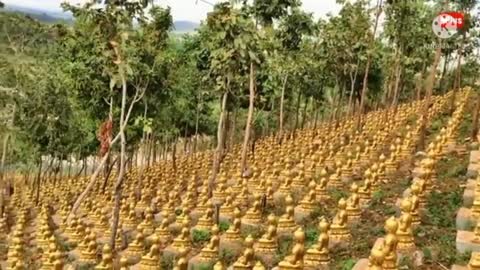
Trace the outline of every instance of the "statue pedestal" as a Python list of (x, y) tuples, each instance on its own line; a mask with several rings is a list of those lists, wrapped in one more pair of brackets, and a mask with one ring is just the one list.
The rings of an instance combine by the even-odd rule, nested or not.
[(480, 243), (476, 243), (472, 242), (475, 237), (475, 236), (474, 232), (469, 231), (465, 231), (459, 230), (461, 231), (457, 231), (456, 242), (456, 248), (460, 253), (473, 252), (480, 252)]
[(476, 180), (468, 179), (466, 185), (463, 195), (463, 206), (467, 207), (471, 207), (473, 205), (474, 197), (475, 199), (475, 194)]
[(456, 229), (459, 230), (471, 230), (473, 226), (474, 226), (476, 221), (475, 220), (472, 216), (472, 212), (470, 208), (461, 207), (457, 213), (456, 220)]
[(128, 259), (127, 260), (129, 265), (134, 265), (139, 263), (141, 259), (141, 255), (135, 256), (128, 256), (126, 252), (124, 251), (119, 253), (120, 257)]

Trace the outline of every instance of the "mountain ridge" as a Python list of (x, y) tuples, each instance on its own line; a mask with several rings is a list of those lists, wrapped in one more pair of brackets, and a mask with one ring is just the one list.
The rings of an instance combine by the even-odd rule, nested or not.
[[(9, 4), (5, 4), (4, 10), (8, 12), (19, 12), (32, 17), (38, 20), (43, 22), (50, 23), (65, 22), (69, 24), (73, 23), (73, 17), (71, 13), (67, 12), (58, 12), (35, 8), (26, 7), (22, 6)], [(173, 32), (184, 33), (192, 32), (201, 25), (196, 22), (185, 20), (174, 20)]]

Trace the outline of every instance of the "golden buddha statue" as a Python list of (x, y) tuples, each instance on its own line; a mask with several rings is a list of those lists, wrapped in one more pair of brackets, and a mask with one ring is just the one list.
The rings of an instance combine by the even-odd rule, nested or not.
[(186, 249), (190, 249), (191, 245), (190, 232), (190, 222), (191, 222), (189, 218), (187, 218), (183, 220), (183, 222), (181, 232), (177, 237), (173, 240), (172, 247), (178, 251), (182, 248)]
[(341, 175), (342, 165), (341, 161), (337, 161), (336, 164), (335, 172), (329, 176), (328, 186), (332, 187), (333, 188), (342, 188), (343, 186), (343, 182), (341, 178)]
[(238, 241), (242, 239), (241, 234), (241, 212), (240, 210), (237, 206), (234, 211), (234, 219), (231, 226), (229, 228), (225, 233), (225, 241)]
[(168, 242), (171, 237), (171, 233), (168, 227), (170, 224), (169, 220), (167, 218), (163, 218), (165, 219), (162, 219), (160, 226), (156, 228), (155, 233), (155, 235), (159, 238), (161, 242)]
[(182, 248), (179, 249), (179, 252), (178, 259), (174, 268), (172, 269), (175, 270), (186, 270), (188, 269), (188, 265), (187, 254), (188, 254), (190, 250), (182, 247)]
[(221, 204), (220, 211), (220, 215), (224, 217), (230, 218), (233, 216), (234, 212), (235, 206), (233, 202), (233, 197), (230, 195), (228, 195), (225, 199), (225, 201), (222, 206)]
[(316, 184), (313, 180), (309, 183), (308, 188), (308, 192), (299, 203), (299, 208), (302, 212), (309, 213), (313, 211), (317, 207), (316, 194)]
[(154, 218), (153, 211), (150, 206), (149, 208), (148, 205), (145, 209), (145, 219), (137, 226), (142, 230), (145, 235), (151, 235), (154, 231), (155, 230), (154, 225)]
[(293, 181), (292, 178), (291, 174), (289, 173), (285, 178), (283, 183), (280, 186), (277, 191), (279, 195), (285, 196), (291, 192), (292, 184)]
[(97, 258), (97, 249), (98, 245), (95, 237), (94, 239), (90, 239), (90, 241), (86, 250), (84, 250), (81, 254), (81, 261), (86, 264), (96, 264)]
[(311, 267), (324, 266), (328, 266), (330, 262), (329, 245), (329, 225), (325, 218), (322, 218), (319, 224), (319, 234), (317, 244), (314, 245), (309, 249), (306, 252), (304, 260), (305, 265)]
[(387, 234), (384, 240), (382, 249), (384, 256), (384, 260), (382, 266), (384, 270), (397, 270), (398, 268), (397, 250), (398, 240), (396, 235), (398, 228), (398, 224), (395, 217), (390, 217), (386, 222), (384, 227)]
[(415, 183), (411, 184), (411, 189), (410, 200), (412, 204), (411, 214), (412, 220), (412, 226), (416, 226), (420, 225), (421, 221), (419, 211), (420, 204), (420, 200), (418, 195), (420, 194), (420, 186)]
[(397, 247), (399, 251), (404, 251), (408, 252), (414, 250), (415, 246), (412, 228), (412, 218), (411, 214), (412, 204), (409, 198), (402, 199), (401, 206), (400, 206), (402, 213), (398, 221), (399, 226), (397, 232), (398, 243)]
[(255, 245), (255, 250), (256, 250), (261, 254), (275, 254), (278, 245), (277, 242), (277, 222), (276, 217), (272, 214), (271, 213), (268, 217), (268, 227), (266, 233), (262, 235), (263, 236), (259, 239)]
[(126, 257), (121, 257), (123, 258), (120, 258), (120, 270), (127, 270), (131, 269), (129, 267), (128, 259), (124, 258)]
[(85, 226), (83, 222), (81, 221), (80, 220), (77, 224), (76, 230), (69, 236), (69, 242), (75, 245), (79, 243), (85, 236)]
[(291, 187), (297, 188), (301, 188), (305, 186), (305, 175), (303, 170), (300, 170), (297, 175), (292, 179)]
[[(391, 152), (390, 158), (385, 161), (385, 172), (386, 174), (391, 175), (395, 173), (397, 169), (397, 165), (395, 160), (396, 158), (395, 152)], [(394, 149), (396, 148), (392, 145), (392, 146)]]
[(273, 205), (274, 203), (274, 195), (275, 191), (273, 187), (273, 182), (269, 179), (267, 180), (266, 196), (266, 204), (269, 205)]
[(338, 209), (337, 213), (334, 218), (329, 232), (330, 233), (330, 237), (332, 240), (339, 241), (347, 241), (351, 240), (351, 235), (348, 226), (348, 216), (346, 210), (346, 205), (347, 207), (346, 200), (343, 198), (339, 200), (338, 205)]
[(129, 230), (132, 229), (133, 229), (137, 226), (137, 222), (138, 218), (136, 213), (135, 211), (135, 207), (132, 203), (132, 205), (130, 205), (130, 210), (127, 219), (123, 220), (122, 222), (125, 228)]
[(366, 204), (371, 200), (372, 196), (372, 182), (371, 175), (368, 175), (364, 181), (364, 183), (358, 190), (359, 201), (361, 205), (365, 205)]
[(382, 250), (377, 248), (378, 247), (374, 247), (371, 252), (370, 256), (369, 257), (369, 261), (368, 270), (383, 270), (382, 265), (384, 260), (384, 256), (385, 256)]
[(213, 270), (227, 270), (224, 266), (222, 262), (223, 261), (218, 260), (213, 267)]
[(240, 193), (235, 199), (235, 204), (239, 205), (240, 207), (244, 207), (248, 206), (249, 200), (249, 194), (248, 187), (245, 183), (242, 188)]
[(293, 197), (289, 194), (288, 194), (285, 200), (286, 209), (286, 213), (279, 218), (278, 223), (277, 229), (279, 233), (284, 233), (291, 232), (296, 229), (297, 226), (294, 219), (294, 202)]
[(152, 235), (152, 243), (153, 243), (148, 253), (141, 258), (140, 263), (140, 269), (145, 270), (154, 270), (159, 269), (160, 265), (160, 252), (159, 239), (156, 235)]
[(24, 250), (22, 244), (22, 240), (16, 236), (12, 239), (13, 245), (9, 246), (8, 250), (7, 259), (7, 270), (10, 269), (14, 269), (14, 267), (17, 263), (21, 262), (23, 256)]
[(112, 251), (109, 245), (107, 244), (105, 244), (102, 250), (102, 259), (100, 263), (95, 268), (95, 270), (113, 270), (113, 258)]
[(184, 220), (191, 220), (191, 215), (190, 217), (191, 211), (191, 209), (185, 206), (182, 206), (182, 213), (180, 215), (176, 216), (176, 223), (182, 225), (184, 222)]
[(256, 225), (260, 223), (262, 219), (261, 206), (261, 196), (257, 193), (254, 197), (254, 201), (253, 206), (249, 209), (248, 209), (246, 213), (242, 219), (242, 223), (247, 224), (251, 224)]
[(220, 241), (219, 232), (220, 232), (219, 228), (216, 224), (212, 226), (211, 231), (211, 238), (209, 244), (204, 247), (200, 252), (199, 256), (201, 261), (214, 261), (218, 258), (219, 254), (219, 245)]
[(108, 213), (105, 208), (102, 212), (102, 216), (98, 219), (98, 221), (95, 225), (95, 230), (96, 228), (97, 232), (102, 233), (107, 231), (111, 229), (110, 227)]
[(50, 243), (49, 245), (49, 249), (45, 251), (42, 255), (42, 261), (41, 270), (49, 270), (53, 268), (55, 260), (56, 260), (56, 256), (55, 252), (57, 251), (57, 245), (54, 243)]
[[(91, 227), (87, 227), (85, 230), (85, 237), (83, 237), (82, 241), (79, 242), (77, 246), (77, 249), (80, 254), (80, 258), (82, 253), (82, 252), (86, 251), (91, 240), (96, 238), (95, 232), (91, 231), (93, 230), (89, 228)], [(53, 241), (55, 238), (54, 236), (54, 238)]]
[(204, 230), (208, 231), (213, 226), (214, 222), (213, 218), (214, 212), (215, 211), (211, 208), (208, 208), (203, 216), (199, 218), (198, 222), (195, 227), (195, 229), (200, 230)]
[(252, 269), (253, 270), (266, 270), (266, 269), (260, 261), (257, 261), (255, 265)]
[(279, 270), (302, 269), (304, 264), (305, 244), (305, 234), (301, 226), (294, 232), (294, 239), (295, 243), (292, 249), (291, 255), (286, 256), (284, 260), (280, 262), (278, 266)]
[(227, 184), (227, 180), (226, 176), (222, 175), (218, 180), (216, 189), (212, 191), (213, 196), (212, 199), (217, 202), (222, 202), (226, 199), (227, 193), (227, 187), (226, 182)]
[(353, 177), (353, 163), (352, 158), (353, 160), (353, 154), (349, 151), (347, 154), (347, 159), (344, 165), (343, 164), (341, 175), (342, 175), (344, 179), (349, 180)]
[(254, 241), (253, 237), (250, 234), (245, 240), (245, 248), (242, 255), (238, 259), (233, 265), (232, 269), (235, 270), (241, 270), (246, 269), (244, 270), (249, 270), (253, 268), (255, 264), (255, 256), (253, 247)]
[(64, 232), (67, 237), (69, 237), (77, 231), (78, 221), (78, 217), (76, 216), (74, 216), (71, 221), (68, 225)]
[(134, 240), (129, 244), (126, 250), (126, 255), (131, 258), (134, 258), (142, 255), (144, 249), (145, 243), (145, 236), (142, 229), (141, 228), (137, 228), (137, 233)]
[(321, 169), (323, 170), (320, 173), (320, 182), (318, 185), (317, 184), (315, 189), (316, 193), (316, 198), (321, 201), (324, 200), (328, 200), (330, 197), (327, 190), (328, 183), (328, 179), (327, 177), (328, 175), (326, 170), (325, 169)]
[(356, 183), (352, 183), (350, 190), (351, 193), (346, 202), (347, 204), (346, 208), (346, 212), (348, 217), (348, 221), (356, 221), (360, 219), (361, 214), (360, 203), (360, 199), (358, 195), (358, 187)]

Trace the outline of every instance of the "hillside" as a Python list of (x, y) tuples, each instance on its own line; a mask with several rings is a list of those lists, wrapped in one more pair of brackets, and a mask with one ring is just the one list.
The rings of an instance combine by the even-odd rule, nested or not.
[[(70, 13), (62, 12), (49, 11), (9, 4), (10, 5), (5, 5), (4, 10), (8, 12), (17, 12), (25, 14), (29, 16), (42, 22), (49, 23), (55, 23), (64, 22), (70, 25), (73, 21), (73, 17)], [(200, 25), (196, 22), (181, 20), (177, 20), (179, 21), (174, 21), (174, 32), (183, 33), (193, 32)]]

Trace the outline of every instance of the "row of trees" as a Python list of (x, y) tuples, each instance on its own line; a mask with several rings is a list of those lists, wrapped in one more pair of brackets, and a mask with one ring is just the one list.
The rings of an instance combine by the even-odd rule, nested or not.
[[(172, 17), (169, 9), (155, 6), (149, 1), (114, 0), (100, 5), (93, 1), (81, 7), (64, 4), (64, 9), (72, 12), (75, 18), (73, 26), (61, 24), (45, 25), (23, 15), (0, 12), (3, 29), (0, 33), (0, 97), (1, 105), (2, 175), (6, 165), (17, 171), (37, 172), (34, 183), (38, 188), (45, 173), (61, 170), (63, 162), (98, 156), (99, 161), (86, 190), (77, 197), (73, 213), (93, 186), (102, 169), (107, 178), (114, 164), (119, 165), (115, 186), (116, 206), (114, 212), (116, 229), (123, 181), (127, 164), (141, 153), (146, 159), (163, 149), (170, 152), (175, 163), (178, 138), (185, 137), (185, 148), (194, 153), (199, 148), (198, 135), (205, 134), (217, 138), (210, 185), (212, 189), (221, 161), (233, 143), (243, 143), (241, 162), (242, 172), (248, 170), (248, 147), (261, 135), (276, 133), (280, 144), (283, 137), (308, 124), (316, 125), (320, 118), (334, 119), (379, 107), (390, 107), (402, 102), (474, 83), (478, 69), (478, 20), (468, 15), (464, 31), (454, 38), (440, 44), (430, 27), (432, 20), (440, 10), (456, 9), (470, 15), (477, 3), (472, 0), (441, 4), (422, 0), (404, 1), (378, 1), (372, 8), (368, 0), (338, 1), (343, 6), (338, 15), (315, 21), (310, 13), (303, 12), (299, 0), (257, 0), (252, 3), (234, 1), (218, 3), (197, 32), (181, 37), (172, 33)], [(46, 165), (44, 157), (50, 157)]]

